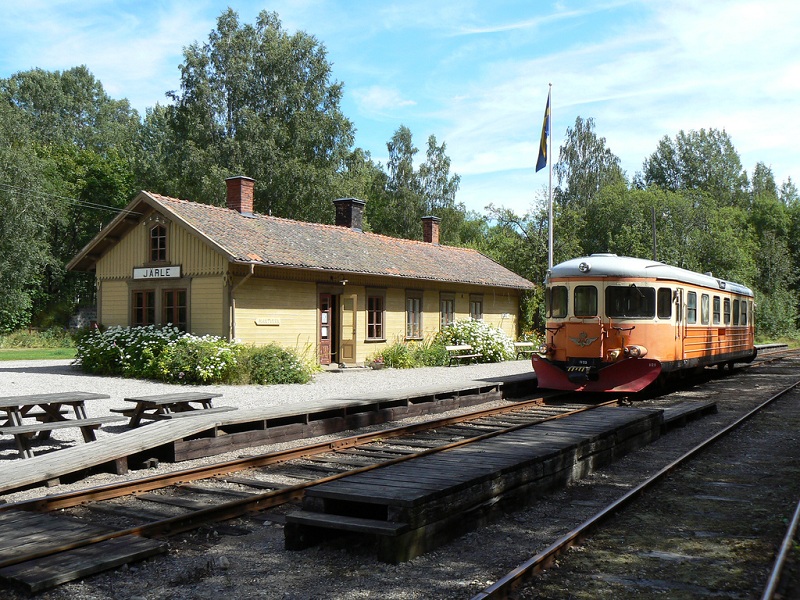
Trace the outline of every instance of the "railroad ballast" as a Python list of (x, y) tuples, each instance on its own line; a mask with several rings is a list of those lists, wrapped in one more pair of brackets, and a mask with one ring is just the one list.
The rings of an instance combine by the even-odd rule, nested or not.
[(669, 375), (714, 365), (732, 367), (735, 362), (751, 362), (755, 357), (753, 292), (743, 285), (650, 260), (606, 254), (594, 254), (560, 263), (549, 271), (545, 282), (546, 338), (532, 362), (540, 387), (561, 390), (603, 392), (636, 392)]

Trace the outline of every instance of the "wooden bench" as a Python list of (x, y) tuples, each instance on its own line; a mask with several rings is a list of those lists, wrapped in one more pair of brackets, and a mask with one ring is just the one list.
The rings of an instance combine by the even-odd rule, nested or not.
[[(137, 427), (143, 418), (155, 420), (168, 419), (185, 416), (195, 416), (237, 409), (231, 406), (217, 407), (212, 407), (212, 399), (222, 395), (218, 393), (206, 392), (184, 392), (128, 398), (123, 399), (127, 402), (136, 403), (134, 408), (119, 408), (110, 410), (130, 417), (130, 427)], [(199, 403), (200, 407), (191, 406), (194, 403)]]
[(74, 419), (34, 423), (14, 426), (6, 426), (0, 427), (0, 435), (11, 435), (15, 437), (20, 454), (24, 458), (32, 458), (34, 454), (30, 446), (30, 438), (37, 433), (48, 433), (53, 430), (71, 428), (80, 428), (85, 442), (96, 441), (95, 430), (105, 423), (123, 421), (124, 417), (106, 416), (81, 419)]
[(521, 355), (527, 356), (528, 357), (536, 351), (534, 348), (534, 342), (515, 342), (514, 347), (516, 355), (516, 359), (519, 359)]
[(452, 366), (453, 362), (458, 366), (462, 360), (466, 360), (468, 363), (472, 361), (472, 359), (477, 358), (482, 356), (482, 354), (475, 352), (471, 345), (464, 344), (460, 345), (449, 345), (444, 347), (449, 354), (449, 361), (448, 366)]

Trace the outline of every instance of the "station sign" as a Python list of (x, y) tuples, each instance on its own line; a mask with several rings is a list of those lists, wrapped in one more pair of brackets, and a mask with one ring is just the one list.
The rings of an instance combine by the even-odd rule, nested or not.
[(181, 278), (181, 265), (170, 265), (170, 266), (136, 268), (133, 269), (133, 280), (159, 279)]

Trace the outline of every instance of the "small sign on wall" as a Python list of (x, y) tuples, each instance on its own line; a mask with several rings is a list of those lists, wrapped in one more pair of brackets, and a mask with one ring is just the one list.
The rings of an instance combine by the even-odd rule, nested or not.
[(280, 326), (280, 318), (255, 318), (255, 324), (259, 326)]
[(137, 280), (148, 279), (158, 279), (181, 278), (181, 265), (171, 265), (171, 266), (137, 268), (133, 268), (133, 279)]

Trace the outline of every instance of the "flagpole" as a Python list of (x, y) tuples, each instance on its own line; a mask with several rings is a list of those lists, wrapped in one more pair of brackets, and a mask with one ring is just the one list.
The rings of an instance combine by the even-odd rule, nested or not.
[(548, 96), (548, 122), (547, 126), (549, 134), (547, 142), (548, 146), (547, 153), (547, 159), (549, 167), (549, 190), (548, 213), (548, 222), (549, 226), (548, 239), (548, 272), (552, 270), (553, 264), (553, 205), (552, 176), (553, 172), (552, 167), (552, 139), (553, 135), (552, 126), (552, 100), (551, 96), (552, 88), (552, 84), (550, 82)]

